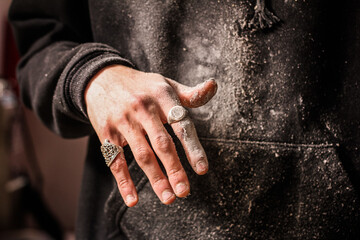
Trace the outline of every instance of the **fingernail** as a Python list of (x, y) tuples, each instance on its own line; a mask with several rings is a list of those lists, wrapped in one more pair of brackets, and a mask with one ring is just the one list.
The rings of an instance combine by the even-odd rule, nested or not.
[(127, 195), (126, 199), (126, 203), (129, 204), (137, 200), (136, 199), (133, 195)]
[(167, 202), (168, 200), (174, 196), (174, 195), (171, 191), (167, 190), (165, 190), (164, 192), (163, 190), (162, 196), (163, 202)]
[(204, 161), (200, 161), (196, 164), (196, 168), (197, 172), (205, 172), (207, 169), (207, 165)]
[(181, 182), (182, 183), (178, 183), (176, 186), (175, 191), (176, 189), (176, 194), (180, 194), (186, 191), (187, 191), (188, 187), (186, 184)]

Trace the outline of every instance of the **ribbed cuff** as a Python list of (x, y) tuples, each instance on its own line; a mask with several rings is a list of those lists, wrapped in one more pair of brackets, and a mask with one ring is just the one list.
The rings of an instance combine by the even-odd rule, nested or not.
[(134, 67), (131, 62), (121, 57), (117, 51), (105, 45), (101, 44), (91, 45), (87, 48), (84, 46), (81, 48), (86, 48), (83, 51), (79, 50), (79, 57), (75, 57), (70, 61), (69, 65), (72, 67), (65, 79), (65, 84), (64, 93), (66, 101), (73, 109), (81, 115), (80, 118), (83, 118), (85, 121), (88, 120), (84, 95), (84, 92), (88, 83), (99, 71), (107, 66), (118, 64), (127, 66)]

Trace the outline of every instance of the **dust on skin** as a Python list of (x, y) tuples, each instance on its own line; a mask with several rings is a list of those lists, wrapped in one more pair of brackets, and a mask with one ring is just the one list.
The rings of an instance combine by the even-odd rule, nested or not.
[(214, 79), (210, 79), (193, 87), (189, 87), (184, 85), (180, 86), (175, 86), (179, 92), (180, 92), (182, 97), (181, 97), (184, 104), (183, 105), (188, 107), (195, 108), (202, 106), (205, 104), (216, 94), (217, 90), (217, 84)]
[[(216, 94), (217, 90), (217, 85), (214, 79), (210, 79), (206, 81), (197, 85), (195, 88), (196, 88), (196, 92), (190, 99), (190, 104), (195, 107), (198, 107), (203, 105), (206, 103)], [(205, 85), (209, 85), (207, 84), (211, 85), (210, 84), (214, 86), (212, 86), (210, 91), (206, 91), (207, 87), (206, 89)]]
[[(200, 160), (196, 163), (195, 167), (192, 163), (192, 167), (195, 169), (194, 170), (198, 169), (198, 164), (203, 164), (208, 165), (208, 162), (206, 154), (197, 136), (196, 130), (194, 124), (189, 117), (187, 117), (178, 123), (180, 124), (182, 130), (180, 136), (181, 140), (184, 145), (186, 154), (189, 160), (191, 159), (195, 159)], [(202, 171), (196, 171), (199, 172), (204, 172)]]

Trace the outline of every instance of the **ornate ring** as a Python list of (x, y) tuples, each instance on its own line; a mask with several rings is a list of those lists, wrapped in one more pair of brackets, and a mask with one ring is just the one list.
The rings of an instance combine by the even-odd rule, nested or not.
[(182, 106), (175, 106), (170, 109), (170, 110), (167, 117), (167, 120), (169, 124), (181, 121), (182, 120), (187, 116), (188, 111)]
[(105, 163), (109, 168), (113, 161), (120, 152), (123, 152), (123, 148), (114, 144), (110, 143), (111, 142), (107, 139), (105, 139), (105, 140), (101, 147), (101, 151), (104, 158), (105, 158)]

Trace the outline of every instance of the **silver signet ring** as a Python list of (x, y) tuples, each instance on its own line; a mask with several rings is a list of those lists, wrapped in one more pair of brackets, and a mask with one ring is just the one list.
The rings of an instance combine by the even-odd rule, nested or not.
[(170, 109), (170, 110), (167, 117), (167, 120), (169, 124), (181, 121), (182, 120), (187, 116), (188, 112), (183, 106), (175, 106)]

